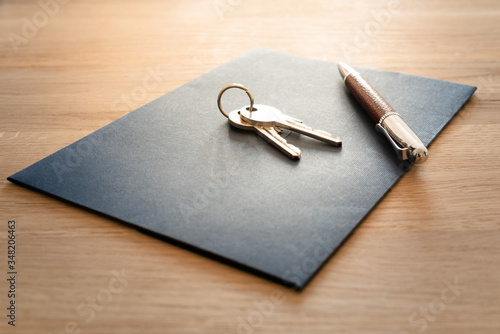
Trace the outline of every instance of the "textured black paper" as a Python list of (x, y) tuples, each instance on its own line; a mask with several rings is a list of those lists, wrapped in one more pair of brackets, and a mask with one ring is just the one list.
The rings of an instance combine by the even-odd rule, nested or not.
[[(410, 166), (399, 161), (386, 138), (375, 131), (374, 125), (344, 87), (335, 63), (305, 58), (264, 49), (254, 49), (136, 110), (10, 177), (10, 181), (44, 192), (136, 226), (174, 243), (253, 272), (300, 290), (327, 259)], [(432, 141), (475, 91), (475, 87), (373, 69), (357, 68), (404, 118), (427, 146)], [(273, 106), (313, 127), (330, 132), (343, 140), (343, 148), (336, 148), (307, 137), (287, 132), (287, 140), (302, 150), (302, 159), (294, 162), (252, 132), (232, 128), (218, 110), (216, 100), (220, 89), (236, 81), (251, 89), (257, 103)], [(248, 104), (246, 94), (230, 91), (222, 100), (230, 111)], [(431, 147), (429, 159), (434, 158)]]

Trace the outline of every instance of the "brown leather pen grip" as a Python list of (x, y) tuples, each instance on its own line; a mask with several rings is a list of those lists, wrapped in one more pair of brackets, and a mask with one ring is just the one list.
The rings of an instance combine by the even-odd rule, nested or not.
[(382, 116), (389, 112), (395, 112), (394, 110), (376, 90), (358, 73), (351, 73), (345, 77), (345, 84), (348, 89), (353, 95), (374, 122), (378, 123)]

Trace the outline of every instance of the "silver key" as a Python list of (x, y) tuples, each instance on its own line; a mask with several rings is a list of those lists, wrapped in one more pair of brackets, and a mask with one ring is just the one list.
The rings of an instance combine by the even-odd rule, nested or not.
[(244, 121), (240, 118), (240, 110), (235, 110), (230, 112), (228, 116), (229, 123), (237, 128), (245, 130), (253, 130), (260, 136), (273, 145), (289, 157), (293, 159), (300, 159), (301, 152), (300, 149), (290, 144), (278, 133), (281, 131), (273, 126), (267, 126), (253, 125), (248, 123)]
[(321, 130), (315, 130), (305, 125), (299, 120), (283, 114), (280, 110), (270, 106), (255, 104), (252, 111), (249, 110), (249, 106), (240, 109), (240, 116), (242, 120), (255, 126), (272, 127), (280, 127), (294, 131), (319, 140), (334, 146), (341, 146), (342, 143), (339, 137), (335, 138), (329, 133)]

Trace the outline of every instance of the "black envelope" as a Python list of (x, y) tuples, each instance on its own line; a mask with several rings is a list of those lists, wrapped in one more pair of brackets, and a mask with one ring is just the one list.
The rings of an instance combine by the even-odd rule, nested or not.
[[(375, 131), (375, 127), (343, 85), (336, 64), (258, 48), (250, 51), (138, 109), (8, 178), (12, 182), (35, 189), (119, 220), (174, 243), (258, 274), (293, 288), (302, 289), (320, 267), (410, 166), (398, 160), (387, 139)], [(475, 87), (374, 69), (356, 68), (403, 117), (427, 146), (432, 141), (475, 91)], [(291, 160), (252, 132), (232, 128), (218, 110), (216, 102), (219, 90), (235, 81), (251, 89), (257, 103), (273, 106), (313, 127), (327, 131), (343, 140), (343, 148), (336, 148), (316, 140), (287, 131), (283, 133), (288, 142), (303, 150), (300, 161)], [(223, 97), (223, 104), (230, 110), (249, 104), (246, 94), (232, 90)], [(432, 147), (428, 159), (433, 158)]]

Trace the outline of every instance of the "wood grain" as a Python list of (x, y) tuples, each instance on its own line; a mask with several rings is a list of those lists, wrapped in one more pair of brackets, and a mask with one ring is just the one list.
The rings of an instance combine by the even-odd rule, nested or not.
[[(35, 0), (4, 0), (0, 2), (0, 250), (2, 272), (6, 272), (7, 220), (17, 220), (18, 264), (17, 327), (8, 326), (6, 315), (8, 283), (2, 278), (0, 285), (0, 333), (423, 333), (500, 333), (500, 150), (497, 142), (500, 123), (500, 4), (497, 0), (485, 1), (367, 1), (168, 0), (118, 1), (76, 0), (55, 6), (52, 0), (41, 1), (53, 7), (45, 23), (41, 5)], [(10, 183), (5, 178), (157, 97), (189, 81), (255, 46), (259, 46), (321, 59), (397, 71), (477, 86), (478, 91), (430, 147), (431, 157), (424, 165), (412, 169), (378, 205), (302, 293), (294, 292), (273, 283), (142, 234), (129, 227)], [(153, 69), (162, 75), (150, 89), (141, 92), (144, 77)], [(10, 39), (16, 35), (23, 38), (16, 52)], [(26, 20), (41, 26), (27, 35)], [(114, 278), (123, 276), (120, 285)]]

